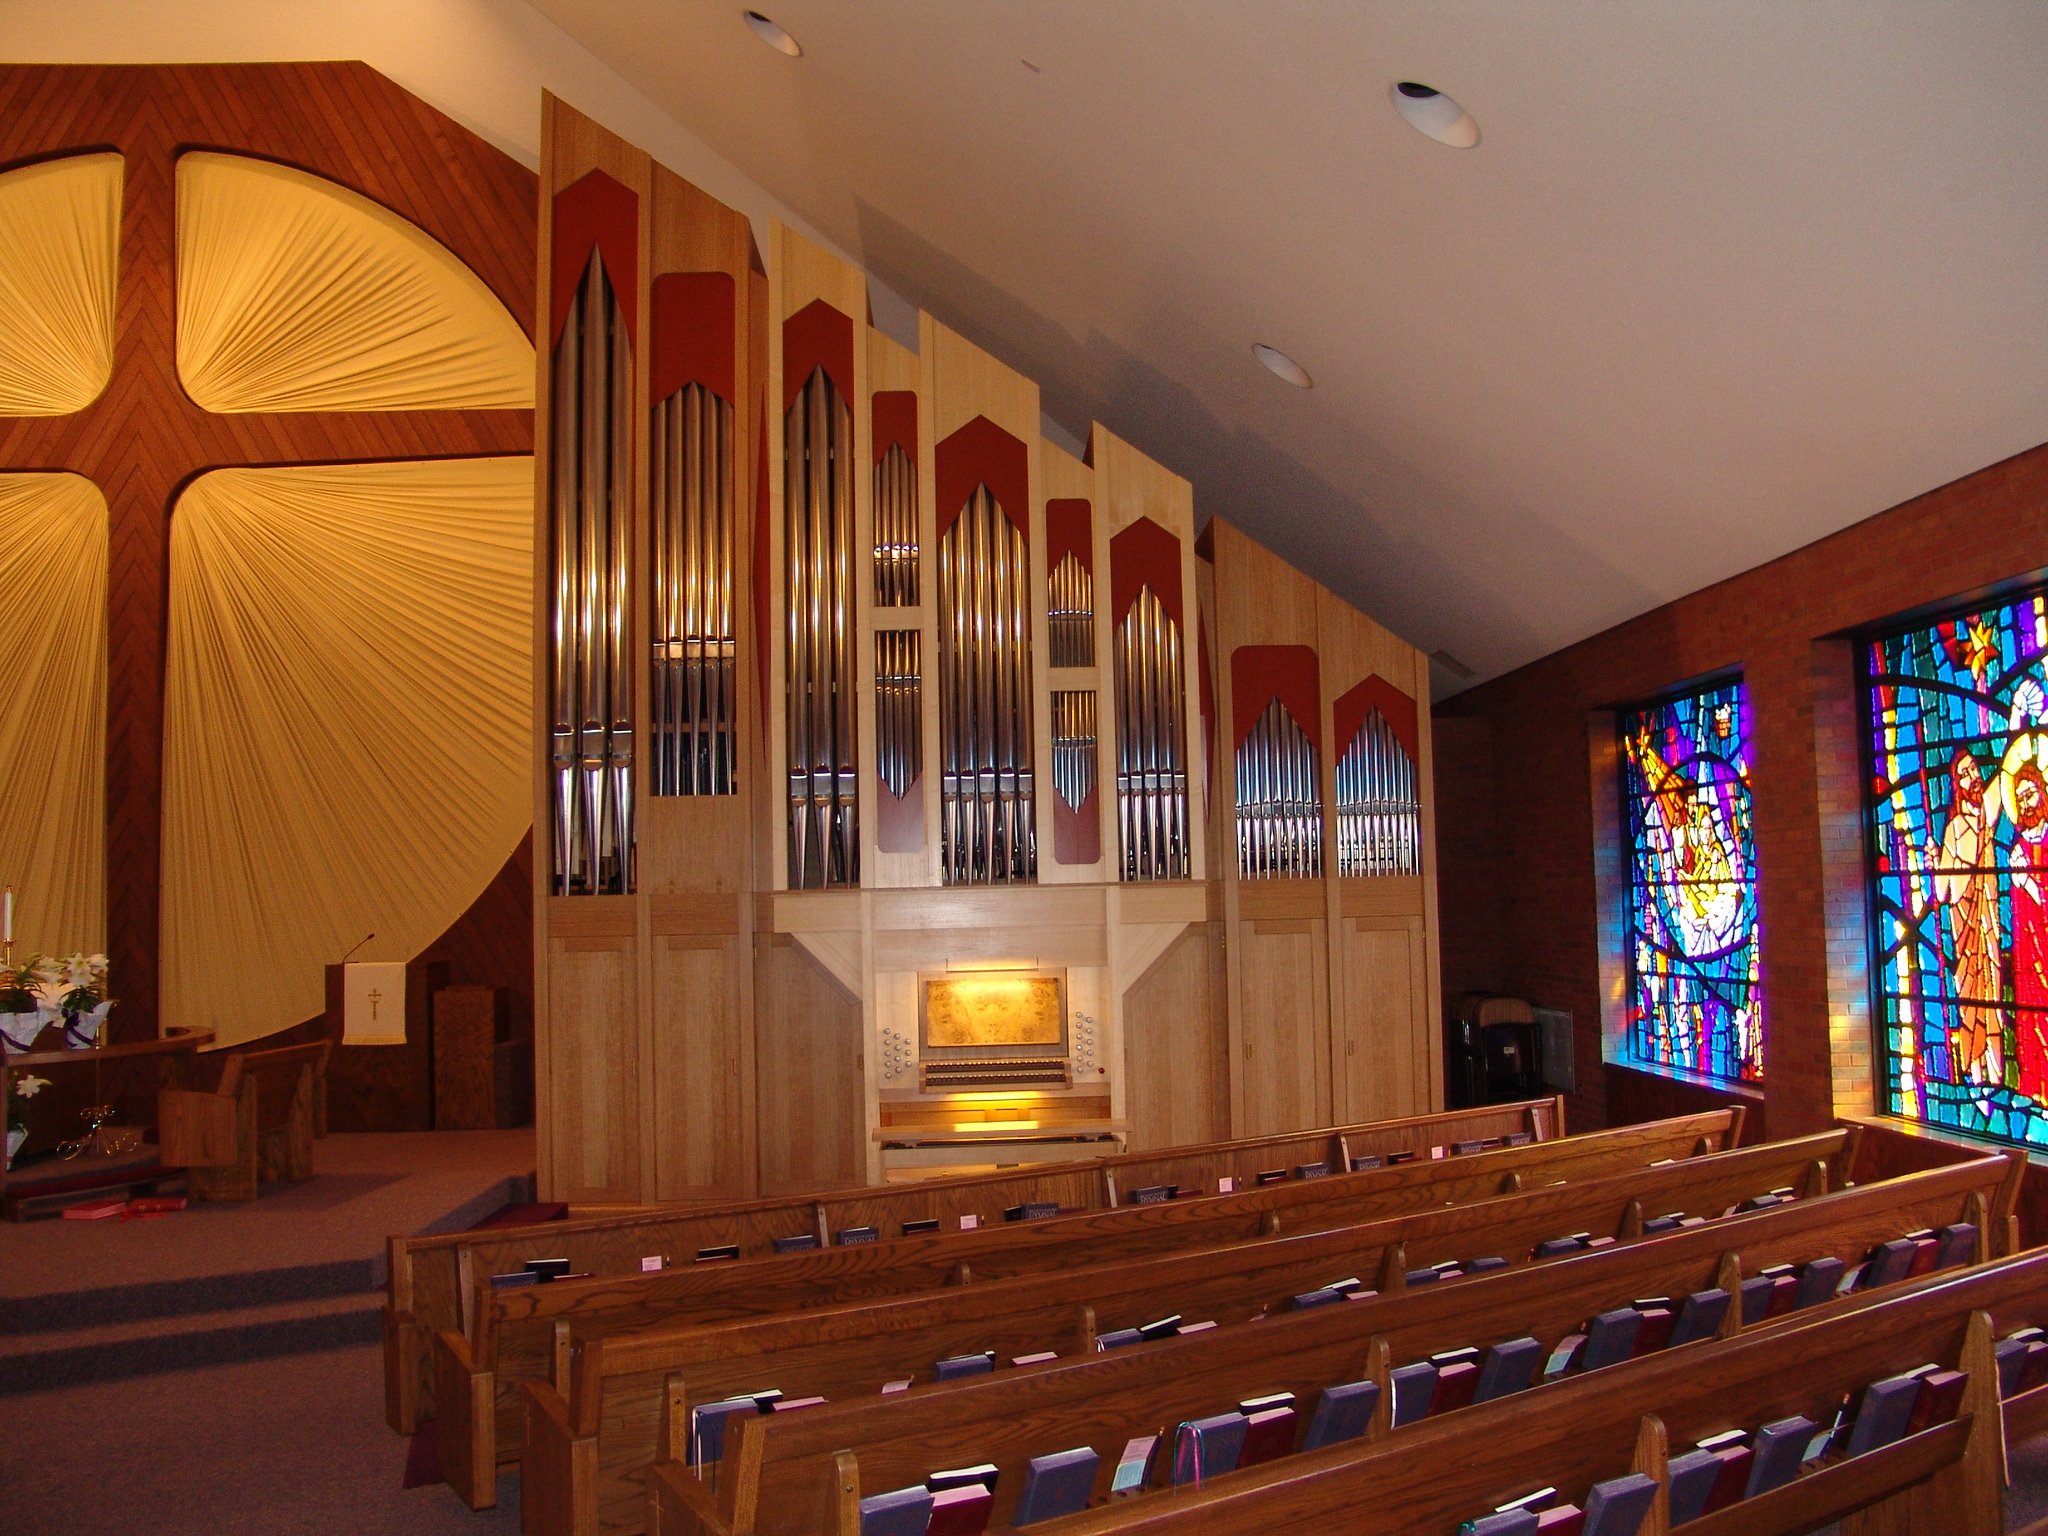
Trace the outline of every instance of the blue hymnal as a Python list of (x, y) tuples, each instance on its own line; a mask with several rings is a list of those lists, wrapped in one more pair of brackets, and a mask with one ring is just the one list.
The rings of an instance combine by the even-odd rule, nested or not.
[(1330, 1170), (1328, 1162), (1319, 1161), (1297, 1165), (1294, 1170), (1294, 1176), (1301, 1180), (1315, 1179), (1327, 1176)]
[(1005, 1208), (1004, 1215), (1006, 1221), (1032, 1220), (1046, 1218), (1057, 1214), (1059, 1208), (1056, 1202), (1025, 1202), (1016, 1206)]
[(1105, 1351), (1141, 1342), (1143, 1337), (1137, 1328), (1122, 1328), (1099, 1334), (1096, 1339), (1096, 1347), (1098, 1351)]
[(1236, 1467), (1245, 1437), (1248, 1422), (1244, 1413), (1231, 1412), (1180, 1423), (1175, 1434), (1171, 1481), (1176, 1485), (1200, 1481), (1231, 1471)]
[(1765, 1320), (1769, 1315), (1776, 1287), (1773, 1277), (1761, 1274), (1743, 1280), (1740, 1286), (1742, 1322), (1747, 1327)]
[(1679, 1307), (1669, 1342), (1673, 1346), (1715, 1336), (1725, 1320), (1731, 1301), (1729, 1294), (1718, 1286), (1690, 1294)]
[(773, 1239), (772, 1244), (773, 1251), (778, 1254), (783, 1254), (817, 1249), (820, 1245), (816, 1234), (802, 1233)]
[(860, 1499), (859, 1505), (859, 1536), (924, 1536), (931, 1514), (933, 1499), (929, 1491), (920, 1485)]
[(1669, 1461), (1667, 1471), (1669, 1490), (1669, 1526), (1675, 1527), (1700, 1517), (1721, 1471), (1721, 1459), (1712, 1452), (1695, 1449)]
[(1437, 1365), (1425, 1361), (1397, 1368), (1391, 1373), (1390, 1382), (1393, 1392), (1392, 1425), (1400, 1427), (1417, 1422), (1426, 1415), (1433, 1397), (1438, 1371)]
[(863, 1225), (842, 1229), (836, 1234), (835, 1241), (838, 1246), (855, 1246), (876, 1243), (880, 1237), (876, 1227)]
[(1789, 1483), (1797, 1476), (1816, 1425), (1803, 1415), (1795, 1415), (1762, 1426), (1755, 1435), (1750, 1473), (1744, 1496), (1753, 1497)]
[(1336, 1385), (1323, 1389), (1303, 1439), (1301, 1450), (1308, 1451), (1364, 1436), (1379, 1400), (1380, 1387), (1369, 1380)]
[(1654, 1500), (1658, 1486), (1653, 1479), (1638, 1471), (1594, 1484), (1587, 1497), (1580, 1536), (1636, 1536)]
[(1485, 1352), (1473, 1398), (1474, 1403), (1483, 1402), (1524, 1390), (1531, 1384), (1536, 1369), (1544, 1354), (1543, 1346), (1535, 1338), (1525, 1336), (1493, 1345)]
[(700, 1466), (718, 1462), (722, 1457), (727, 1420), (736, 1415), (757, 1414), (761, 1411), (759, 1403), (751, 1396), (731, 1398), (701, 1405), (693, 1409), (690, 1416), (690, 1439), (687, 1458), (688, 1465)]
[(1891, 1444), (1903, 1436), (1920, 1390), (1919, 1377), (1902, 1375), (1872, 1383), (1864, 1389), (1847, 1445), (1847, 1454), (1853, 1457)]
[(1585, 1345), (1579, 1361), (1581, 1370), (1592, 1371), (1622, 1362), (1632, 1357), (1643, 1316), (1632, 1308), (1619, 1308), (1601, 1314), (1589, 1324)]
[(1303, 1310), (1334, 1303), (1343, 1299), (1343, 1293), (1331, 1287), (1323, 1287), (1315, 1290), (1294, 1295), (1292, 1305), (1294, 1310)]
[(1155, 1185), (1137, 1189), (1131, 1192), (1130, 1203), (1140, 1205), (1167, 1203), (1173, 1198), (1173, 1187), (1166, 1185)]
[(1384, 1159), (1377, 1155), (1352, 1156), (1348, 1162), (1351, 1172), (1367, 1171), (1384, 1167)]
[(1096, 1476), (1099, 1458), (1093, 1448), (1081, 1447), (1032, 1458), (1027, 1465), (1024, 1482), (1011, 1523), (1018, 1527), (1080, 1511), (1087, 1505)]
[(994, 1356), (992, 1351), (945, 1358), (935, 1363), (933, 1378), (937, 1381), (947, 1381), (991, 1372), (994, 1367)]
[(1472, 1275), (1507, 1268), (1507, 1260), (1500, 1256), (1484, 1256), (1467, 1261), (1462, 1265), (1465, 1275)]
[(490, 1279), (491, 1286), (495, 1289), (524, 1287), (539, 1284), (541, 1278), (537, 1273), (527, 1270), (492, 1275)]
[(1670, 1213), (1645, 1220), (1642, 1225), (1643, 1236), (1652, 1235), (1677, 1228), (1680, 1224), (1682, 1217), (1680, 1213)]
[(1408, 1286), (1416, 1286), (1429, 1283), (1435, 1283), (1443, 1278), (1442, 1272), (1434, 1267), (1412, 1269), (1406, 1272), (1405, 1280)]
[(1835, 1295), (1846, 1267), (1844, 1261), (1837, 1257), (1827, 1256), (1809, 1261), (1801, 1270), (1797, 1291), (1793, 1305), (1795, 1309), (1802, 1309), (1828, 1301)]
[(1584, 1245), (1584, 1239), (1576, 1236), (1546, 1240), (1538, 1244), (1534, 1251), (1534, 1257), (1539, 1260), (1562, 1256), (1580, 1251)]

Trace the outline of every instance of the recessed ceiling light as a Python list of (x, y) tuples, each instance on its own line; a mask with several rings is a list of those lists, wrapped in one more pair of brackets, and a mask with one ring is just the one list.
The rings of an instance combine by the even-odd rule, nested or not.
[(1392, 88), (1391, 99), (1401, 117), (1427, 137), (1453, 148), (1471, 148), (1480, 141), (1477, 122), (1456, 101), (1432, 87), (1414, 81), (1401, 81)]
[(1259, 362), (1277, 377), (1294, 386), (1304, 389), (1313, 388), (1312, 378), (1302, 366), (1286, 354), (1266, 344), (1254, 344), (1253, 351)]
[(785, 55), (794, 58), (802, 56), (803, 49), (790, 33), (767, 16), (756, 10), (748, 10), (744, 12), (745, 22), (758, 38), (768, 46)]

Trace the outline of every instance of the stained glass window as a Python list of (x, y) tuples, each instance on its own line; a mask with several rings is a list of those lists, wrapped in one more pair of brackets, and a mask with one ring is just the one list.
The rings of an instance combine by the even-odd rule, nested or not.
[(1899, 630), (1872, 641), (1866, 654), (1870, 762), (1868, 819), (1873, 999), (1886, 1109), (1930, 1125), (2036, 1146), (2048, 1143), (2048, 844), (2048, 592)]
[(1737, 679), (1620, 715), (1624, 827), (1630, 872), (1625, 920), (1628, 972), (1625, 1059), (1654, 1070), (1678, 1069), (1726, 1081), (1761, 1081), (1763, 1013), (1761, 998), (1750, 771), (1749, 708), (1743, 684)]

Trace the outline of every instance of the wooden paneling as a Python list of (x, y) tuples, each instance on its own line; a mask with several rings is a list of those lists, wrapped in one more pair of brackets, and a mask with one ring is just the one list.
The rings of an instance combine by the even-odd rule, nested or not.
[(1332, 1011), (1337, 1118), (1355, 1121), (1428, 1113), (1432, 1095), (1427, 1070), (1430, 1049), (1422, 1033), (1428, 1028), (1427, 981), (1421, 917), (1350, 918), (1339, 925), (1335, 961), (1336, 980)]
[(751, 968), (748, 940), (714, 934), (664, 933), (652, 937), (652, 1005), (655, 1039), (653, 1067), (656, 1200), (732, 1198), (751, 1193), (749, 1067), (751, 1022), (742, 997), (742, 979)]
[(1329, 1123), (1328, 974), (1327, 923), (1318, 918), (1245, 919), (1239, 927), (1243, 937), (1234, 947), (1242, 1009), (1242, 1119), (1233, 1134), (1259, 1136)]
[(760, 1120), (760, 1192), (765, 1195), (857, 1185), (868, 1180), (867, 1130), (861, 1084), (864, 1035), (860, 1002), (845, 991), (795, 943), (780, 934), (764, 936), (756, 948), (761, 1072), (758, 1093)]
[(1223, 977), (1220, 931), (1206, 922), (1191, 925), (1124, 995), (1122, 1024), (1125, 1042), (1125, 1118), (1132, 1127), (1126, 1145), (1135, 1150), (1223, 1139), (1229, 1126), (1229, 1078), (1228, 1037), (1222, 1001)]
[(642, 1071), (639, 1049), (636, 944), (632, 938), (555, 937), (547, 957), (549, 1034), (541, 1063), (547, 1070), (546, 1124), (552, 1126), (554, 1197), (580, 1202), (616, 1202), (637, 1200), (641, 1186), (641, 1141), (639, 1119)]

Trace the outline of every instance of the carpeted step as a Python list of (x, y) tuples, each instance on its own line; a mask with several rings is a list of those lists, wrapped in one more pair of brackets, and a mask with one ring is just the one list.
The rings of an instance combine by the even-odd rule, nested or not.
[(71, 1327), (8, 1336), (0, 1346), (0, 1396), (236, 1361), (302, 1353), (373, 1342), (381, 1336), (381, 1296), (360, 1289), (352, 1293), (186, 1314), (170, 1325), (159, 1315), (92, 1327)]

